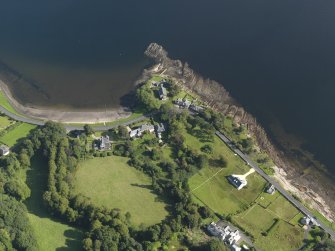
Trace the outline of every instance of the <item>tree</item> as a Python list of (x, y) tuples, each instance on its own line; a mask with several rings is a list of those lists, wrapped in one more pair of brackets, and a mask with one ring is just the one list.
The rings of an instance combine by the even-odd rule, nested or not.
[(251, 138), (245, 138), (247, 139), (243, 139), (238, 142), (238, 143), (247, 154), (249, 154), (250, 153), (252, 149), (253, 143)]
[(174, 97), (180, 93), (181, 89), (177, 84), (170, 84), (170, 88), (169, 93), (170, 96)]
[(215, 238), (216, 239), (212, 239), (208, 244), (206, 250), (209, 251), (229, 251), (229, 249), (225, 246), (224, 242), (219, 239)]
[(17, 200), (22, 201), (23, 201), (29, 197), (31, 193), (29, 187), (24, 183), (17, 180), (11, 180), (5, 184), (5, 192), (10, 195), (16, 198)]
[(12, 242), (11, 241), (10, 236), (6, 230), (4, 229), (0, 229), (0, 250), (6, 250), (10, 251), (14, 250), (12, 246)]
[[(27, 211), (25, 205), (17, 201), (12, 197), (6, 195), (0, 194), (0, 217), (1, 227), (4, 233), (10, 233), (9, 238), (12, 243), (13, 247), (17, 250), (37, 250), (37, 243), (35, 237), (34, 237), (32, 228), (27, 217)], [(9, 245), (8, 240), (8, 236), (4, 234), (4, 238), (0, 240), (4, 245)], [(2, 235), (0, 231), (0, 236)]]
[(148, 84), (146, 84), (140, 88), (138, 88), (136, 92), (136, 96), (139, 101), (145, 105), (148, 110), (152, 110), (159, 109), (160, 105), (160, 103), (158, 99), (156, 98), (155, 97), (153, 92)]
[(92, 135), (93, 133), (94, 135), (94, 131), (93, 127), (87, 124), (85, 124), (84, 127), (84, 133), (88, 136)]
[(203, 219), (205, 219), (211, 216), (212, 213), (211, 212), (209, 208), (204, 206), (200, 206), (202, 207), (199, 207), (198, 212), (199, 210), (199, 213)]
[(127, 139), (129, 138), (129, 134), (128, 130), (126, 126), (120, 125), (118, 128), (118, 133), (119, 137), (121, 137), (123, 139)]
[(207, 144), (201, 147), (201, 151), (208, 154), (212, 154), (213, 153), (213, 149), (212, 146), (211, 146)]

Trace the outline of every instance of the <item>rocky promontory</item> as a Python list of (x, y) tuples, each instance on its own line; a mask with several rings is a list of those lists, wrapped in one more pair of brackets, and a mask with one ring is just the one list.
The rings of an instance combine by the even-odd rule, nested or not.
[(245, 110), (229, 93), (224, 86), (213, 80), (206, 79), (193, 71), (188, 64), (177, 60), (170, 59), (166, 50), (161, 46), (155, 43), (151, 43), (145, 52), (145, 55), (154, 60), (156, 64), (152, 67), (144, 71), (140, 81), (144, 81), (154, 75), (160, 75), (172, 79), (176, 84), (200, 97), (204, 103), (215, 110), (233, 118), (235, 124), (245, 124), (258, 145), (263, 151), (267, 152), (276, 165), (275, 169), (277, 177), (284, 187), (300, 198), (309, 206), (317, 210), (330, 220), (334, 222), (335, 218), (334, 212), (335, 210), (335, 186), (329, 173), (318, 165), (317, 162), (307, 161), (306, 158), (300, 158), (289, 149), (277, 145), (270, 139), (262, 126), (257, 122), (256, 118)]

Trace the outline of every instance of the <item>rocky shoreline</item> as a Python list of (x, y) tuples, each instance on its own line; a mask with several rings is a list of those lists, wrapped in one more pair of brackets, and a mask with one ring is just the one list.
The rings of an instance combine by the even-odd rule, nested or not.
[(280, 145), (273, 142), (268, 136), (264, 129), (251, 114), (241, 107), (237, 101), (232, 98), (227, 90), (220, 84), (215, 81), (209, 79), (205, 79), (193, 71), (187, 63), (183, 63), (179, 60), (170, 59), (167, 52), (163, 47), (155, 43), (151, 43), (145, 52), (148, 57), (154, 60), (156, 64), (149, 69), (144, 71), (142, 77), (138, 82), (142, 82), (148, 79), (153, 75), (160, 75), (172, 79), (183, 88), (198, 95), (206, 104), (217, 111), (233, 118), (234, 122), (238, 124), (246, 124), (250, 133), (255, 139), (259, 147), (268, 153), (276, 165), (275, 170), (275, 176), (280, 183), (289, 191), (304, 201), (310, 207), (322, 213), (326, 218), (332, 222), (335, 220), (335, 185), (330, 174), (316, 162), (307, 158), (305, 153), (301, 152), (302, 157), (297, 157), (296, 153), (291, 149), (284, 148)]

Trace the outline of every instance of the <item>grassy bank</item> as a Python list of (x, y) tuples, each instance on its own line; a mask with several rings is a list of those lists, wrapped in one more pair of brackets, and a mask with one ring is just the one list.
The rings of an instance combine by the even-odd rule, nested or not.
[(9, 102), (7, 98), (3, 92), (1, 90), (0, 92), (0, 106), (4, 107), (5, 109), (14, 114), (20, 116), (22, 116), (22, 114), (18, 113), (14, 108)]

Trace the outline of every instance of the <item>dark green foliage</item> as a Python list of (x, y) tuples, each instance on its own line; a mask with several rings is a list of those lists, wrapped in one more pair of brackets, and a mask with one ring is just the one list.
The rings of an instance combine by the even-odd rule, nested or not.
[(212, 146), (205, 144), (207, 145), (205, 145), (201, 147), (201, 151), (208, 154), (212, 154), (213, 153), (213, 149)]
[(212, 214), (212, 213), (208, 207), (202, 206), (200, 207), (199, 207), (198, 211), (201, 216), (201, 217), (205, 219), (210, 217)]
[(6, 250), (10, 251), (14, 250), (12, 244), (10, 236), (6, 229), (0, 229), (0, 250)]
[(138, 88), (136, 92), (136, 96), (139, 102), (145, 105), (146, 109), (150, 111), (158, 109), (160, 106), (160, 102), (155, 96), (155, 94), (148, 84), (146, 84), (141, 87), (142, 88)]
[(19, 201), (23, 201), (29, 197), (30, 197), (30, 190), (28, 186), (23, 182), (18, 180), (12, 179), (5, 184), (4, 189), (5, 193), (6, 193), (14, 197)]
[(243, 139), (238, 142), (238, 144), (242, 150), (248, 154), (252, 151), (253, 143), (251, 138), (246, 138), (248, 139)]
[(214, 239), (212, 239), (208, 244), (206, 248), (207, 251), (229, 251), (229, 250), (222, 241), (216, 238)]
[(89, 136), (93, 134), (94, 132), (94, 131), (93, 127), (87, 124), (85, 125), (84, 126), (84, 134), (85, 132), (86, 136)]
[(127, 139), (129, 138), (129, 134), (128, 130), (126, 126), (119, 126), (118, 129), (118, 133), (119, 137), (123, 139)]
[(174, 97), (178, 95), (180, 93), (181, 89), (177, 84), (170, 84), (168, 89), (169, 91), (169, 96)]
[[(37, 250), (37, 246), (35, 237), (33, 235), (33, 231), (29, 223), (27, 216), (27, 211), (25, 205), (19, 202), (13, 198), (6, 195), (0, 194), (0, 231), (8, 234), (9, 236), (5, 235), (1, 238), (0, 238), (2, 245), (9, 246), (13, 245), (14, 248), (21, 250)], [(11, 241), (12, 245), (8, 242)]]

